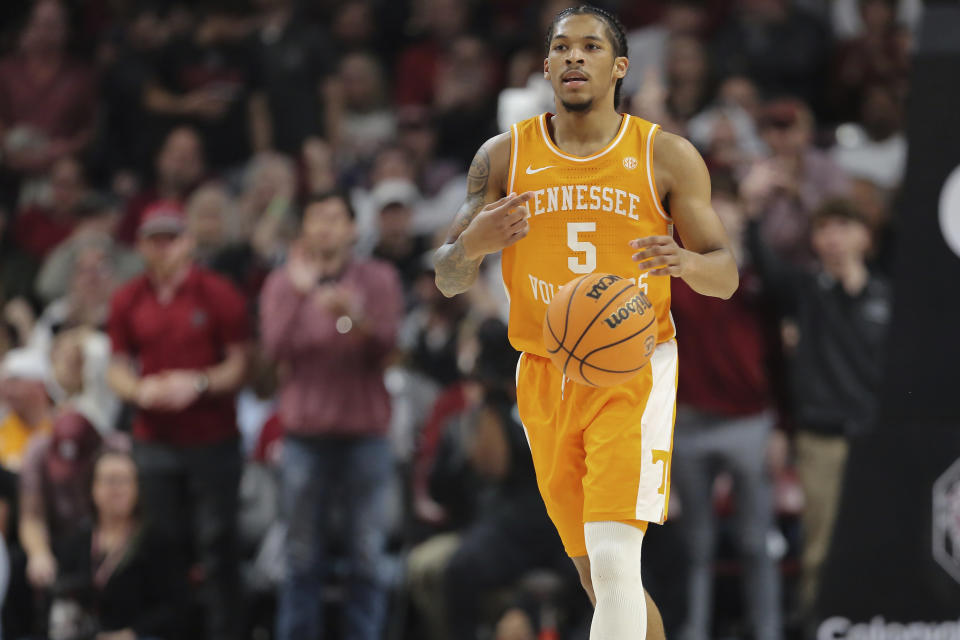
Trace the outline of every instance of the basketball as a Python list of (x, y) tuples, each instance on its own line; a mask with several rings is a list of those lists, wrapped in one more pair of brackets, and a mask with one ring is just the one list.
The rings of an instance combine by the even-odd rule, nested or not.
[(639, 373), (648, 362), (656, 345), (657, 323), (652, 304), (644, 292), (631, 281), (612, 274), (592, 273), (578, 277), (564, 285), (550, 301), (543, 323), (543, 341), (553, 363), (567, 378), (579, 383), (596, 387), (609, 387), (624, 383)]

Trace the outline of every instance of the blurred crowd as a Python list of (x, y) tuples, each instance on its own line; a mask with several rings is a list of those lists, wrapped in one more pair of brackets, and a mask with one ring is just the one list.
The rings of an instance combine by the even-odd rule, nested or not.
[[(488, 257), (471, 292), (448, 300), (434, 286), (431, 258), (465, 193), (466, 171), (479, 144), (516, 121), (555, 107), (541, 70), (547, 26), (569, 0), (126, 0), (35, 0), (0, 3), (0, 591), (3, 637), (72, 640), (295, 638), (509, 640), (587, 638), (591, 610), (542, 506), (515, 404), (515, 355), (506, 340), (506, 303), (495, 255)], [(662, 609), (668, 635), (694, 640), (716, 637), (803, 638), (816, 615), (818, 571), (827, 557), (849, 441), (871, 430), (890, 303), (892, 219), (907, 157), (902, 118), (919, 0), (614, 0), (596, 3), (617, 12), (628, 30), (631, 64), (621, 108), (692, 140), (712, 171), (714, 207), (728, 230), (741, 271), (741, 288), (730, 302), (702, 298), (675, 279), (673, 293), (681, 363), (669, 523), (648, 533), (644, 583)]]

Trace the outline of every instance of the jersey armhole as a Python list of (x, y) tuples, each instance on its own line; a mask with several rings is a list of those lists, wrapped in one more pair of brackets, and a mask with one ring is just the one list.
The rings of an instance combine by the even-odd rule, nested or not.
[(511, 127), (511, 136), (510, 167), (506, 194), (513, 193), (514, 189), (518, 150), (518, 141), (519, 135), (517, 125), (515, 122)]
[(647, 134), (645, 144), (645, 150), (646, 170), (651, 198), (654, 206), (659, 215), (672, 224), (672, 219), (663, 208), (661, 200), (658, 194), (654, 177), (653, 162), (653, 155), (654, 139), (660, 128), (658, 124), (653, 124)]

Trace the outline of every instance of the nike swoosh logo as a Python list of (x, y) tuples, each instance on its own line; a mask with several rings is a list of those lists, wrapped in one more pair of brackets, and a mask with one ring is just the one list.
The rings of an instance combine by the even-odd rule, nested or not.
[(536, 169), (532, 169), (532, 165), (528, 165), (526, 169), (526, 174), (531, 175), (541, 172), (554, 167), (554, 165), (551, 165)]

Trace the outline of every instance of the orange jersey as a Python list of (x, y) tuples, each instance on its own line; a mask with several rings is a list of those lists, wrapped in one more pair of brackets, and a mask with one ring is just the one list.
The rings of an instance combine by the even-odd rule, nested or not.
[(546, 122), (553, 114), (544, 114), (512, 125), (508, 193), (531, 191), (535, 196), (528, 202), (530, 230), (525, 238), (502, 251), (502, 275), (510, 299), (509, 338), (515, 349), (547, 357), (542, 341), (542, 321), (551, 298), (562, 285), (580, 275), (596, 271), (612, 273), (635, 281), (652, 301), (658, 322), (658, 343), (673, 338), (675, 331), (670, 312), (670, 277), (641, 275), (628, 242), (633, 239), (653, 235), (672, 235), (672, 223), (659, 201), (652, 171), (652, 146), (658, 125), (624, 113), (618, 134), (605, 148), (587, 157), (572, 156), (561, 151), (550, 138)]

